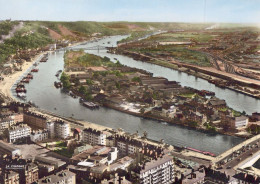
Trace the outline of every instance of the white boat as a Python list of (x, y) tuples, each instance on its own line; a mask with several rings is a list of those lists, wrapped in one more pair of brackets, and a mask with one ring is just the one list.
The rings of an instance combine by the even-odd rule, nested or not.
[(17, 92), (17, 97), (25, 99), (23, 98), (26, 98), (26, 94), (22, 92), (18, 93)]

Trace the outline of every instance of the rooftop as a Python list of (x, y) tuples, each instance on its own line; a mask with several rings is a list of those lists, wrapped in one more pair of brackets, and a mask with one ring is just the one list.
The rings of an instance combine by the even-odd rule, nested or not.
[(0, 140), (0, 149), (2, 149), (6, 151), (11, 152), (18, 150), (19, 150), (19, 149), (15, 147), (10, 144), (4, 142)]
[[(74, 173), (67, 170), (62, 170), (64, 171), (61, 171), (57, 173), (43, 178), (38, 181), (38, 184), (46, 184), (46, 183), (50, 184), (57, 183), (65, 179), (68, 179), (76, 175)], [(75, 184), (75, 181), (74, 182)]]

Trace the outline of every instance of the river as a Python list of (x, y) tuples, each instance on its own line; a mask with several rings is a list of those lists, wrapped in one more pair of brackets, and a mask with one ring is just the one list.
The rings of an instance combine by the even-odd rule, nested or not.
[[(243, 139), (236, 137), (218, 134), (211, 135), (184, 127), (176, 125), (171, 125), (152, 120), (148, 120), (130, 115), (111, 109), (101, 107), (99, 110), (90, 110), (80, 105), (78, 99), (74, 99), (66, 94), (55, 88), (53, 84), (57, 79), (55, 75), (57, 71), (64, 68), (64, 63), (63, 59), (64, 51), (50, 53), (48, 62), (39, 64), (39, 72), (34, 74), (34, 79), (26, 86), (27, 90), (27, 100), (32, 100), (35, 104), (41, 108), (55, 113), (64, 116), (87, 121), (113, 128), (122, 128), (126, 131), (132, 133), (138, 131), (141, 135), (144, 131), (148, 131), (148, 138), (156, 140), (164, 139), (166, 143), (178, 146), (185, 146), (211, 152), (217, 154), (221, 153), (241, 142)], [(257, 100), (235, 92), (234, 91), (218, 88), (204, 80), (176, 71), (151, 64), (133, 60), (133, 59), (123, 56), (110, 54), (103, 50), (98, 51), (94, 50), (86, 50), (86, 52), (108, 57), (115, 62), (114, 58), (117, 58), (121, 63), (129, 66), (147, 70), (148, 71), (154, 73), (154, 76), (162, 76), (167, 78), (170, 80), (175, 80), (179, 82), (184, 86), (189, 86), (198, 89), (207, 89), (215, 92), (217, 97), (225, 99), (230, 106), (237, 110), (244, 110), (249, 113), (256, 111), (260, 104)], [(90, 42), (73, 47), (76, 48), (86, 48), (98, 45), (103, 46), (116, 46), (116, 42), (126, 36), (113, 36), (94, 42)]]

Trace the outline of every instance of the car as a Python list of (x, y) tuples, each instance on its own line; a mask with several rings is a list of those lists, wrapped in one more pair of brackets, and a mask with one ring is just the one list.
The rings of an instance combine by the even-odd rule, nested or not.
[(228, 166), (227, 169), (231, 169), (231, 166)]

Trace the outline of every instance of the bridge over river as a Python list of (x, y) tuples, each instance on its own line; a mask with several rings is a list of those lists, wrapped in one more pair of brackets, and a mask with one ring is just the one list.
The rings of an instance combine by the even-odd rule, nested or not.
[(97, 46), (85, 47), (83, 48), (85, 49), (80, 48), (70, 47), (65, 48), (62, 50), (71, 50), (75, 51), (80, 50), (98, 50), (96, 51), (105, 50), (109, 50), (114, 48), (115, 47), (110, 47), (99, 45), (95, 45)]

